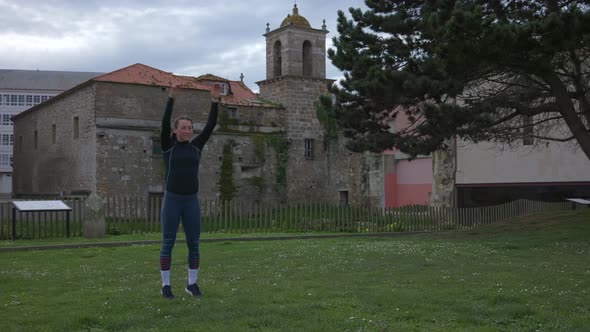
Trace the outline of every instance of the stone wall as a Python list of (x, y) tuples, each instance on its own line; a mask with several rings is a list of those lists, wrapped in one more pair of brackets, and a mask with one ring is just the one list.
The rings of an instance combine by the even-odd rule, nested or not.
[[(118, 118), (161, 121), (167, 101), (168, 95), (166, 88), (151, 86), (128, 84), (100, 82), (97, 86), (96, 99), (95, 103), (97, 117)], [(174, 111), (172, 117), (173, 119), (179, 116), (184, 115), (188, 116), (195, 122), (206, 122), (210, 107), (209, 91), (188, 89), (182, 89), (175, 100)]]
[(434, 207), (456, 207), (455, 196), (456, 168), (457, 161), (456, 158), (457, 151), (456, 140), (454, 137), (446, 142), (448, 147), (447, 149), (434, 151), (432, 155), (433, 167), (433, 177), (431, 199), (430, 205)]
[(385, 203), (384, 181), (385, 167), (384, 154), (380, 154), (367, 152), (362, 155), (360, 172), (361, 180), (361, 184), (360, 188), (361, 194), (361, 204), (365, 206), (380, 207), (384, 207)]
[[(40, 107), (15, 122), (16, 138), (15, 152), (19, 147), (19, 133), (32, 133), (37, 127), (39, 138), (37, 150), (32, 149), (32, 138), (30, 134), (23, 136), (23, 153), (15, 153), (15, 163), (21, 171), (15, 172), (16, 193), (70, 193), (82, 190), (89, 192), (94, 191), (100, 196), (146, 196), (152, 193), (161, 194), (164, 190), (164, 169), (159, 143), (161, 121), (167, 97), (166, 91), (158, 87), (104, 83), (92, 84)], [(284, 108), (238, 107), (236, 120), (238, 124), (224, 128), (218, 126), (203, 151), (200, 173), (200, 197), (205, 200), (218, 199), (224, 146), (230, 144), (233, 161), (233, 183), (237, 189), (234, 200), (339, 202), (346, 192), (348, 204), (363, 204), (376, 201), (375, 171), (377, 167), (373, 159), (346, 150), (342, 140), (326, 140), (323, 127), (316, 118), (315, 104), (320, 94), (326, 92), (326, 80), (299, 79), (278, 81), (278, 86), (262, 87), (272, 101), (283, 104)], [(186, 90), (176, 99), (174, 116), (186, 114), (192, 118), (196, 134), (203, 128), (209, 113), (209, 95), (207, 91)], [(280, 169), (275, 148), (270, 141), (289, 145), (288, 160), (284, 167), (287, 182), (279, 185), (277, 178)], [(80, 138), (72, 139), (73, 115), (80, 118)], [(313, 140), (313, 159), (304, 157), (305, 139)], [(57, 144), (51, 145), (51, 123), (57, 123)], [(289, 89), (281, 92), (274, 89)]]
[[(288, 76), (260, 82), (260, 93), (262, 97), (284, 106), (286, 110), (285, 119), (286, 132), (289, 143), (289, 158), (287, 170), (287, 176), (286, 199), (293, 201), (324, 201), (328, 194), (326, 167), (326, 154), (324, 150), (324, 131), (316, 116), (316, 104), (321, 94), (327, 93), (327, 80), (313, 79)], [(309, 159), (304, 156), (305, 139), (313, 140), (313, 158)]]
[[(160, 152), (160, 122), (167, 98), (167, 92), (161, 88), (107, 83), (100, 87), (97, 99), (97, 114), (101, 116), (98, 120), (99, 132), (98, 143), (98, 161), (100, 165), (97, 173), (99, 195), (109, 195), (142, 196), (148, 193), (160, 193), (164, 191), (164, 166)], [(261, 132), (281, 131), (285, 128), (277, 127), (267, 128), (260, 125), (282, 121), (281, 109), (244, 107), (238, 107), (236, 123), (249, 123), (256, 120), (257, 126), (230, 126), (223, 128), (219, 124), (208, 143), (204, 147), (200, 169), (200, 195), (202, 199), (218, 199), (223, 146), (231, 143), (234, 162), (234, 184), (238, 189), (234, 196), (238, 199), (261, 199), (274, 196), (273, 178), (275, 161), (271, 151), (269, 157), (264, 161), (256, 160), (254, 148), (253, 137)], [(173, 118), (181, 114), (185, 114), (192, 118), (196, 135), (204, 127), (209, 113), (209, 92), (185, 90), (176, 98)], [(257, 176), (264, 180), (251, 180)], [(262, 189), (260, 183), (266, 184)]]
[[(275, 152), (265, 138), (267, 134), (256, 133), (252, 134), (247, 134), (226, 133), (218, 131), (215, 136), (210, 148), (212, 155), (208, 162), (202, 165), (200, 181), (203, 186), (203, 196), (209, 199), (214, 199), (218, 197), (219, 191), (220, 172), (222, 160), (223, 145), (230, 144), (233, 162), (233, 182), (237, 190), (233, 198), (240, 201), (261, 200), (267, 201), (277, 199), (277, 193), (279, 189), (276, 184), (277, 161)], [(256, 152), (258, 145), (261, 151)]]
[[(289, 158), (287, 173), (288, 186), (286, 193), (287, 199), (293, 201), (315, 201), (336, 203), (342, 200), (345, 195), (350, 204), (382, 204), (383, 190), (383, 173), (382, 158), (369, 154), (359, 154), (353, 153), (345, 148), (343, 138), (337, 139), (330, 139), (326, 137), (324, 129), (317, 118), (316, 107), (320, 96), (327, 93), (328, 80), (311, 79), (300, 77), (281, 77), (275, 79), (259, 82), (261, 96), (274, 102), (282, 104), (286, 110), (286, 119), (287, 137), (290, 143)], [(314, 148), (314, 159), (305, 158), (304, 149), (306, 139), (312, 139)]]
[[(226, 112), (226, 116), (229, 124), (236, 124), (247, 125), (253, 127), (270, 127), (274, 128), (283, 127), (285, 123), (286, 110), (280, 107), (273, 108), (269, 107), (260, 107), (227, 105), (222, 108), (222, 112)], [(220, 126), (223, 123), (219, 122)], [(220, 119), (222, 115), (220, 114)]]
[(323, 128), (319, 122), (316, 115), (316, 105), (319, 101), (319, 97), (328, 93), (327, 85), (331, 81), (323, 79), (312, 79), (300, 77), (281, 77), (276, 79), (259, 82), (260, 88), (260, 95), (264, 98), (280, 104), (286, 109), (285, 114), (285, 125), (287, 129), (288, 140), (310, 138), (318, 140), (323, 138)]
[[(161, 122), (168, 96), (166, 88), (158, 87), (100, 82), (97, 87), (96, 107), (98, 134), (97, 139), (97, 191), (100, 196), (143, 196), (151, 192), (163, 192), (164, 168), (160, 150), (160, 132)], [(195, 126), (204, 127), (210, 108), (209, 91), (183, 89), (175, 100), (173, 119), (184, 114), (193, 119)]]
[[(98, 160), (100, 165), (97, 175), (98, 182), (97, 189), (100, 196), (144, 196), (150, 193), (160, 193), (164, 191), (164, 177), (165, 171), (162, 157), (159, 153), (159, 141), (154, 139), (154, 132), (140, 129), (113, 129), (105, 128), (103, 137), (99, 138)], [(202, 161), (200, 167), (200, 195), (201, 199), (213, 200), (219, 198), (220, 171), (223, 157), (222, 151), (225, 144), (230, 144), (233, 158), (233, 182), (238, 190), (234, 197), (239, 200), (250, 200), (271, 199), (275, 197), (275, 179), (276, 163), (274, 151), (267, 145), (264, 150), (265, 159), (260, 159), (256, 155), (254, 138), (256, 134), (247, 133), (243, 134), (223, 132), (217, 129), (205, 146), (202, 153)]]
[(162, 191), (163, 173), (163, 161), (158, 149), (155, 154), (153, 144), (159, 145), (159, 141), (155, 140), (155, 129), (151, 131), (138, 129), (120, 129), (99, 127), (99, 136), (97, 140), (97, 193), (101, 196), (144, 196), (149, 192)]
[(327, 167), (326, 174), (326, 196), (330, 202), (336, 203), (343, 201), (343, 195), (347, 195), (348, 204), (378, 207), (382, 207), (384, 203), (384, 187), (383, 180), (384, 168), (383, 157), (381, 154), (369, 153), (355, 153), (345, 148), (345, 139), (341, 136), (336, 139), (332, 138), (327, 141), (326, 152)]

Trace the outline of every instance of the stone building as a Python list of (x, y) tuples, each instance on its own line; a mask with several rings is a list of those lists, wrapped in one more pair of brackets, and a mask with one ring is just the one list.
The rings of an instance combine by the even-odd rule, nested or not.
[(159, 142), (161, 119), (166, 101), (168, 87), (179, 83), (184, 89), (176, 100), (174, 116), (185, 114), (193, 119), (196, 133), (204, 127), (209, 109), (209, 90), (214, 84), (221, 85), (223, 94), (217, 128), (204, 150), (200, 173), (201, 199), (210, 199), (264, 200), (305, 201), (382, 205), (382, 158), (378, 155), (351, 153), (344, 148), (342, 140), (327, 135), (316, 114), (319, 96), (328, 93), (325, 72), (325, 41), (327, 29), (313, 29), (295, 6), (292, 15), (288, 15), (277, 29), (271, 31), (267, 24), (266, 79), (259, 82), (260, 94), (255, 94), (240, 81), (231, 81), (209, 74), (197, 77), (179, 76), (141, 64), (132, 65), (92, 79), (14, 117), (15, 140), (14, 159), (15, 169), (13, 189), (16, 196), (36, 194), (63, 195), (96, 192), (100, 197), (161, 195), (164, 187), (164, 171)]
[(5, 69), (0, 69), (0, 198), (10, 198), (12, 194), (12, 166), (14, 138), (12, 117), (33, 106), (41, 103), (91, 78), (103, 73), (56, 71)]

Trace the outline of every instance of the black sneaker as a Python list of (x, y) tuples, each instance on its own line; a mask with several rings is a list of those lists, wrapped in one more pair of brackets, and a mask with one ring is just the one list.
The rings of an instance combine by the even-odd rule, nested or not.
[(163, 298), (168, 299), (174, 299), (174, 296), (171, 290), (171, 289), (170, 285), (167, 285), (163, 287), (162, 286), (161, 293), (163, 297)]
[(189, 285), (186, 286), (185, 291), (190, 295), (194, 297), (199, 297), (202, 295), (196, 283)]

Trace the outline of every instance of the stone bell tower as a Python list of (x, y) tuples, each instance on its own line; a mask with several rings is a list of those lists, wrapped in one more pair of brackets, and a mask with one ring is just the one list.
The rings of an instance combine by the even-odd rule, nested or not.
[(294, 5), (293, 12), (284, 19), (278, 29), (271, 31), (267, 23), (266, 38), (266, 80), (286, 76), (304, 76), (302, 77), (325, 79), (326, 56), (325, 38), (328, 32), (324, 23), (321, 30), (312, 28), (306, 18), (300, 15), (298, 11), (297, 5)]
[(285, 136), (289, 143), (289, 159), (286, 171), (287, 177), (286, 198), (290, 200), (325, 200), (327, 187), (326, 179), (329, 178), (326, 173), (328, 159), (324, 150), (324, 130), (317, 117), (316, 111), (320, 95), (328, 94), (328, 85), (331, 81), (326, 79), (326, 36), (328, 32), (324, 23), (321, 29), (313, 29), (305, 17), (301, 16), (296, 4), (291, 13), (286, 16), (277, 29), (271, 31), (268, 22), (265, 35), (266, 41), (266, 79), (258, 82), (261, 97), (281, 105), (284, 109), (284, 118)]
[[(289, 157), (286, 169), (287, 184), (284, 193), (287, 200), (293, 201), (322, 202), (359, 204), (380, 199), (384, 194), (373, 188), (371, 173), (374, 158), (365, 158), (360, 154), (355, 154), (345, 149), (343, 139), (326, 138), (326, 132), (317, 115), (320, 95), (329, 95), (328, 86), (333, 80), (326, 79), (326, 37), (328, 32), (324, 21), (320, 29), (313, 29), (307, 19), (299, 14), (299, 10), (295, 4), (291, 13), (285, 17), (278, 28), (271, 30), (268, 22), (265, 35), (266, 41), (266, 79), (258, 82), (261, 97), (265, 99), (281, 105), (284, 109), (284, 119), (285, 135), (289, 145)], [(376, 187), (382, 187), (382, 182), (378, 182)]]
[(325, 21), (321, 29), (313, 29), (306, 18), (300, 15), (296, 4), (294, 5), (292, 13), (282, 20), (280, 27), (271, 31), (268, 22), (265, 35), (266, 39), (266, 79), (258, 82), (261, 97), (283, 105), (288, 113), (288, 135), (290, 139), (317, 139), (321, 132), (318, 121), (315, 115), (316, 104), (320, 95), (328, 93), (327, 86), (330, 80), (326, 80), (326, 37), (327, 33)]

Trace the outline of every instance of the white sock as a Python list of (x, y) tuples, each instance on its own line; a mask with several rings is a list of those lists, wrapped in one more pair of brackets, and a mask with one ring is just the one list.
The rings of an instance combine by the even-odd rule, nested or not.
[(188, 272), (188, 285), (191, 285), (196, 283), (197, 282), (198, 274), (199, 269), (190, 269), (189, 267)]
[(161, 270), (162, 287), (171, 285), (170, 284), (170, 271), (165, 271)]

